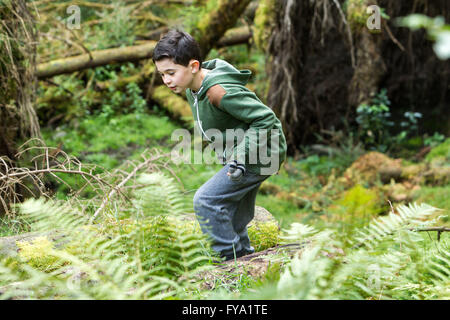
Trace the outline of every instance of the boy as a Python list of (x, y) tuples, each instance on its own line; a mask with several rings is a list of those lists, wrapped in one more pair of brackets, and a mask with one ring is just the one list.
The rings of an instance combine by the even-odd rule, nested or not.
[[(178, 30), (171, 30), (160, 39), (153, 52), (153, 60), (164, 84), (177, 94), (185, 91), (197, 125), (206, 139), (213, 143), (205, 132), (214, 129), (227, 136), (225, 150), (222, 155), (223, 168), (197, 190), (193, 200), (195, 211), (203, 232), (209, 235), (212, 241), (212, 248), (227, 260), (253, 253), (254, 249), (250, 244), (247, 232), (247, 225), (254, 217), (255, 199), (259, 187), (264, 180), (279, 170), (286, 157), (286, 142), (280, 122), (273, 111), (259, 100), (256, 95), (244, 86), (252, 73), (248, 70), (238, 70), (228, 63), (219, 59), (202, 62), (199, 45), (189, 34)], [(243, 132), (242, 139), (235, 144), (233, 135), (231, 142), (232, 150), (228, 150), (230, 129)], [(260, 151), (263, 149), (270, 154), (269, 168), (261, 153), (256, 161), (255, 151)], [(264, 136), (269, 130), (270, 142), (269, 147), (269, 138)]]

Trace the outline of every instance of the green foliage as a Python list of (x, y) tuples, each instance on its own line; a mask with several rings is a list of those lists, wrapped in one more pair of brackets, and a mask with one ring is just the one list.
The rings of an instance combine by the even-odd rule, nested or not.
[(441, 161), (445, 163), (450, 163), (450, 138), (447, 138), (445, 141), (440, 144), (436, 146), (427, 154), (426, 159), (426, 160), (430, 162), (433, 161)]
[(301, 166), (303, 170), (313, 175), (322, 174), (328, 173), (331, 169), (333, 167), (329, 160), (329, 158), (325, 156), (312, 155), (300, 161)]
[(340, 131), (336, 132), (332, 132), (329, 132), (332, 141), (328, 141), (324, 137), (317, 135), (316, 136), (319, 141), (324, 143), (314, 145), (313, 147), (322, 153), (327, 153), (327, 155), (308, 154), (312, 153), (313, 148), (303, 147), (304, 152), (308, 155), (307, 157), (298, 161), (298, 164), (301, 170), (312, 176), (323, 175), (328, 176), (333, 173), (340, 174), (348, 167), (359, 157), (363, 155), (364, 151), (360, 143), (355, 142), (354, 135), (351, 131), (347, 137)]
[(428, 36), (431, 40), (435, 41), (433, 48), (436, 54), (440, 59), (445, 60), (450, 58), (450, 25), (445, 24), (445, 19), (441, 16), (433, 17), (435, 18), (428, 17), (422, 14), (412, 14), (405, 17), (397, 18), (396, 21), (398, 26), (408, 27), (413, 30), (417, 30), (421, 28), (425, 28), (427, 32)]
[(160, 117), (152, 115), (145, 115), (136, 113), (115, 116), (109, 119), (102, 117), (88, 117), (79, 121), (76, 130), (70, 125), (64, 125), (60, 126), (55, 130), (43, 129), (43, 135), (47, 145), (51, 145), (55, 146), (61, 143), (64, 145), (64, 150), (77, 157), (91, 153), (96, 152), (112, 153), (112, 151), (132, 145), (144, 146), (148, 142), (154, 145), (149, 146), (158, 146), (157, 142), (164, 140), (176, 127), (171, 123), (167, 117)]
[(445, 136), (436, 132), (435, 132), (433, 136), (427, 137), (424, 140), (424, 145), (432, 147), (434, 147), (445, 141)]
[[(149, 206), (140, 205), (133, 219), (125, 221), (117, 220), (116, 225), (106, 218), (101, 225), (89, 225), (89, 217), (72, 207), (62, 205), (55, 202), (30, 199), (20, 205), (21, 214), (29, 221), (33, 232), (65, 235), (51, 242), (45, 237), (38, 238), (29, 243), (17, 243), (21, 250), (18, 257), (0, 259), (0, 285), (9, 289), (0, 293), (0, 298), (105, 299), (129, 299), (183, 297), (198, 290), (199, 282), (198, 273), (207, 270), (211, 255), (202, 233), (193, 233), (190, 228), (184, 228), (177, 218), (183, 211), (180, 200), (180, 194), (176, 190), (172, 180), (159, 173), (141, 176), (140, 182), (144, 185), (136, 194), (137, 203), (148, 202), (155, 198), (156, 189), (170, 191), (165, 198), (164, 208), (149, 210)], [(18, 282), (13, 286), (8, 286), (12, 281)]]
[[(408, 111), (404, 113), (404, 119), (398, 125), (390, 119), (391, 115), (389, 106), (391, 102), (388, 98), (386, 89), (382, 89), (372, 100), (371, 105), (363, 104), (358, 107), (356, 120), (359, 126), (359, 136), (364, 145), (367, 150), (374, 150), (382, 152), (387, 152), (397, 145), (405, 142), (407, 138), (413, 134), (417, 134), (418, 124), (418, 120), (422, 117), (421, 113)], [(392, 131), (399, 125), (402, 129), (397, 135)]]
[(299, 211), (298, 207), (290, 201), (278, 198), (272, 195), (267, 195), (265, 196), (258, 194), (256, 200), (256, 204), (261, 206), (268, 210), (269, 212), (273, 212), (276, 218), (280, 223), (281, 226), (294, 222), (297, 218), (294, 213)]
[(358, 184), (345, 192), (335, 203), (339, 206), (335, 213), (340, 219), (338, 220), (341, 227), (340, 232), (346, 236), (350, 235), (354, 231), (368, 223), (373, 217), (381, 213), (384, 209), (380, 204), (380, 195), (375, 191), (371, 189), (367, 189)]
[(29, 231), (29, 227), (26, 223), (21, 217), (13, 217), (15, 218), (7, 217), (0, 217), (0, 237), (10, 236)]
[[(63, 122), (70, 122), (74, 123), (91, 115), (103, 117), (109, 119), (116, 115), (133, 113), (141, 117), (147, 110), (147, 103), (143, 97), (141, 88), (133, 81), (123, 84), (121, 79), (127, 79), (140, 72), (139, 68), (130, 63), (120, 65), (112, 64), (85, 71), (86, 76), (90, 78), (87, 87), (77, 74), (67, 75), (61, 75), (54, 77), (50, 86), (42, 81), (38, 89), (37, 112), (41, 119), (60, 118), (63, 114)], [(100, 90), (90, 85), (93, 82), (102, 84), (100, 85), (106, 89)]]
[(144, 114), (147, 104), (145, 100), (142, 96), (142, 91), (136, 83), (132, 82), (128, 83), (125, 87), (125, 90), (118, 88), (118, 76), (125, 77), (129, 71), (134, 71), (135, 69), (130, 63), (128, 67), (124, 66), (120, 66), (120, 73), (118, 73), (108, 65), (108, 66), (96, 68), (95, 74), (108, 83), (107, 89), (108, 93), (106, 94), (100, 109), (93, 112), (95, 115), (99, 115), (106, 118), (110, 118), (112, 115), (132, 113), (139, 115)]
[(437, 243), (426, 242), (423, 236), (411, 230), (423, 225), (429, 225), (433, 221), (425, 221), (436, 209), (430, 206), (413, 204), (408, 207), (404, 206), (398, 207), (398, 213), (392, 213), (388, 216), (376, 219), (352, 241), (357, 244), (347, 248), (336, 239), (336, 234), (334, 230), (319, 231), (309, 226), (293, 225), (289, 231), (289, 241), (301, 241), (306, 244), (284, 269), (275, 285), (269, 285), (258, 293), (248, 294), (242, 298), (257, 299), (263, 296), (266, 299), (449, 299), (450, 255), (448, 237)]
[[(123, 164), (127, 158), (131, 160), (139, 158), (145, 147), (150, 148), (156, 147), (161, 150), (168, 151), (172, 142), (166, 140), (177, 127), (169, 121), (168, 116), (161, 116), (137, 113), (131, 113), (123, 115), (115, 115), (110, 118), (90, 116), (80, 119), (77, 125), (61, 125), (54, 130), (47, 128), (43, 129), (42, 133), (45, 143), (49, 146), (63, 146), (64, 151), (76, 157), (83, 162), (88, 162), (99, 166), (94, 173), (99, 173), (105, 170), (112, 170)], [(80, 188), (86, 181), (78, 175), (69, 175), (62, 173), (55, 173), (68, 184), (58, 184), (57, 196), (63, 200), (71, 190)], [(86, 188), (82, 196), (91, 198), (90, 188)]]
[(435, 207), (441, 208), (446, 210), (447, 215), (443, 215), (442, 221), (448, 224), (450, 221), (450, 199), (448, 196), (450, 193), (450, 184), (445, 186), (432, 186), (434, 187), (427, 186), (423, 186), (416, 194), (416, 202), (425, 202)]
[(48, 119), (59, 115), (63, 115), (62, 121), (69, 121), (73, 119), (81, 117), (85, 115), (85, 108), (91, 104), (97, 97), (90, 91), (86, 92), (86, 95), (81, 95), (85, 92), (83, 82), (73, 75), (62, 75), (56, 76), (52, 79), (52, 86), (41, 82), (37, 89), (37, 114), (42, 119)]
[(200, 4), (193, 5), (183, 8), (178, 17), (179, 21), (183, 28), (185, 30), (196, 38), (196, 34), (201, 31), (205, 32), (205, 30), (201, 30), (205, 28), (205, 26), (203, 22), (208, 13), (217, 8), (218, 4), (218, 0), (209, 0), (204, 4), (198, 5)]
[(113, 7), (112, 11), (105, 11), (97, 12), (97, 15), (103, 20), (101, 24), (94, 25), (91, 32), (96, 41), (91, 43), (93, 50), (99, 50), (111, 47), (121, 47), (133, 45), (135, 38), (135, 28), (136, 24), (134, 19), (130, 19), (130, 14), (132, 7), (126, 5), (121, 1), (112, 1)]

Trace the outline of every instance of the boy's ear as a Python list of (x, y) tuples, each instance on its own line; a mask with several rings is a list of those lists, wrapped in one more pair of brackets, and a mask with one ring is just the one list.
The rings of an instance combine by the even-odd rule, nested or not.
[(192, 59), (191, 59), (189, 64), (193, 73), (195, 73), (199, 71), (200, 69), (200, 62), (198, 60)]

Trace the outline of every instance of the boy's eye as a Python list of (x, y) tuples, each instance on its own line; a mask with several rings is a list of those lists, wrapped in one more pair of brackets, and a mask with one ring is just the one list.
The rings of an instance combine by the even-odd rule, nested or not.
[[(168, 72), (165, 74), (172, 76), (173, 76), (175, 72)], [(164, 74), (163, 73), (159, 73), (160, 76), (163, 77), (164, 77)]]

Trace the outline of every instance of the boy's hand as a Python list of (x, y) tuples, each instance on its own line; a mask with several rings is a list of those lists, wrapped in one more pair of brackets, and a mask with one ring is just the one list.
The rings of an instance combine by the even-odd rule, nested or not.
[(239, 163), (235, 160), (229, 162), (230, 166), (228, 171), (227, 174), (230, 180), (236, 181), (240, 180), (245, 173), (246, 170), (244, 165)]

